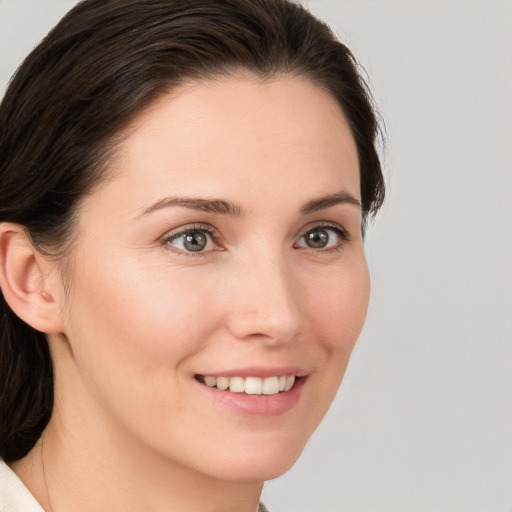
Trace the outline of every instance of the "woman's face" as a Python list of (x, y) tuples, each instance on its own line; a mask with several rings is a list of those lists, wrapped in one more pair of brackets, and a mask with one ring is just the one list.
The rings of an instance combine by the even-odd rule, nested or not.
[(283, 77), (263, 82), (249, 76), (190, 83), (159, 99), (131, 126), (113, 161), (113, 175), (82, 201), (79, 211), (78, 237), (69, 260), (70, 296), (63, 302), (66, 351), (52, 338), (56, 367), (57, 411), (66, 423), (66, 404), (73, 404), (92, 444), (97, 431), (109, 432), (113, 447), (120, 439), (128, 453), (134, 446), (180, 467), (224, 479), (250, 481), (274, 478), (293, 464), (332, 401), (364, 321), (369, 295), (369, 280), (360, 229), (361, 222), (359, 168), (355, 142), (339, 107), (331, 95), (303, 80)]

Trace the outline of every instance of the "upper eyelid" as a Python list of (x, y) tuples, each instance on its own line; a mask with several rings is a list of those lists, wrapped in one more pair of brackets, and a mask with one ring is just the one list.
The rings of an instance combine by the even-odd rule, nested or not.
[(299, 236), (303, 236), (310, 231), (319, 228), (330, 228), (341, 232), (348, 238), (351, 236), (348, 230), (340, 224), (336, 222), (324, 221), (317, 221), (319, 222), (312, 223), (302, 228), (301, 229), (298, 234)]
[(173, 240), (185, 234), (196, 231), (203, 231), (208, 233), (213, 236), (217, 240), (222, 239), (222, 236), (218, 230), (212, 226), (203, 224), (193, 224), (191, 225), (177, 228), (169, 231), (160, 238), (162, 241), (166, 241)]
[[(160, 238), (165, 239), (171, 239), (179, 236), (183, 234), (195, 231), (205, 231), (219, 238), (222, 238), (220, 231), (211, 225), (198, 223), (199, 224), (186, 225), (169, 231)], [(302, 236), (309, 231), (313, 229), (322, 227), (338, 229), (338, 230), (342, 231), (348, 235), (348, 231), (343, 226), (338, 223), (330, 221), (318, 221), (302, 227), (296, 234), (296, 236)]]

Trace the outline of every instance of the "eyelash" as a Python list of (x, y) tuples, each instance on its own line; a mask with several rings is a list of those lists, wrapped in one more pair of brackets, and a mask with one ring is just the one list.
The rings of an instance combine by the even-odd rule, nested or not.
[[(189, 257), (205, 257), (210, 251), (202, 251), (198, 252), (186, 251), (174, 248), (170, 245), (170, 243), (188, 234), (196, 232), (203, 232), (208, 234), (217, 246), (222, 240), (221, 234), (211, 226), (198, 224), (199, 225), (192, 225), (178, 232), (167, 235), (162, 239), (162, 245), (170, 246), (173, 252)], [(215, 249), (212, 251), (219, 251), (219, 249)]]
[(341, 240), (332, 247), (316, 249), (308, 248), (312, 251), (316, 253), (320, 252), (325, 254), (326, 253), (330, 253), (337, 252), (341, 251), (346, 243), (350, 241), (350, 236), (348, 232), (343, 228), (337, 224), (328, 223), (318, 224), (308, 228), (304, 231), (299, 240), (301, 240), (309, 233), (313, 231), (318, 230), (334, 231), (339, 238)]
[[(169, 246), (173, 252), (189, 257), (203, 257), (212, 252), (220, 251), (223, 249), (215, 249), (207, 251), (185, 251), (180, 249), (172, 248), (170, 243), (188, 234), (199, 232), (207, 233), (212, 240), (214, 244), (218, 245), (222, 240), (221, 234), (211, 226), (199, 224), (193, 225), (176, 233), (164, 236), (161, 242), (163, 246)], [(315, 230), (326, 230), (335, 232), (340, 240), (335, 246), (322, 249), (317, 249), (309, 248), (312, 252), (319, 253), (330, 253), (340, 251), (346, 243), (350, 241), (349, 233), (339, 225), (330, 223), (324, 223), (309, 227), (304, 231), (299, 240), (301, 240), (309, 233)]]

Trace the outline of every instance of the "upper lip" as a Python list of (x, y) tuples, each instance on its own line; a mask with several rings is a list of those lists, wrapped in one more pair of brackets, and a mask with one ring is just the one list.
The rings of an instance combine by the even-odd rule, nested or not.
[(235, 369), (223, 370), (208, 371), (205, 373), (201, 373), (197, 375), (221, 377), (256, 377), (265, 378), (277, 376), (288, 376), (303, 377), (308, 376), (310, 372), (303, 368), (292, 366), (269, 367), (257, 366), (252, 367), (236, 368)]

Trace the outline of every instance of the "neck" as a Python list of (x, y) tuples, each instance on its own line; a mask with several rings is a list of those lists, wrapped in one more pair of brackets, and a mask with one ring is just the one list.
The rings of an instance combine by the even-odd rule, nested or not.
[(262, 482), (238, 482), (226, 481), (196, 472), (145, 447), (139, 446), (127, 435), (98, 430), (94, 431), (84, 421), (79, 425), (62, 424), (54, 414), (41, 439), (27, 456), (11, 466), (24, 482), (46, 512), (79, 512), (92, 511), (127, 512), (144, 510), (148, 512), (181, 512), (185, 511), (204, 512), (253, 512), (257, 511)]

